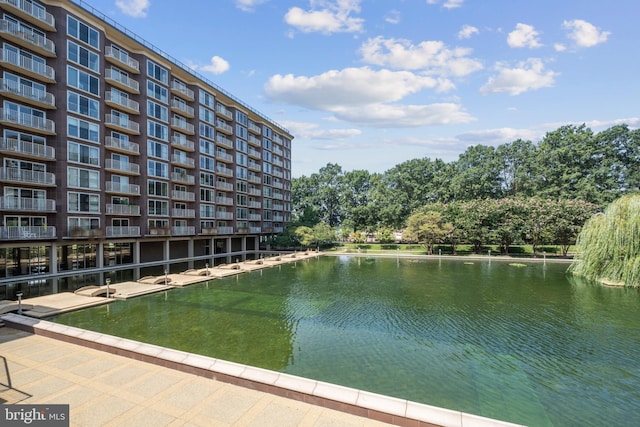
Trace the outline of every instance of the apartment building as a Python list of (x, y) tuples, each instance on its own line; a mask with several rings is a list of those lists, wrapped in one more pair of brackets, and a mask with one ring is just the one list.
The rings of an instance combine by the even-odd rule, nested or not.
[(181, 258), (201, 260), (217, 254), (248, 254), (259, 249), (260, 241), (281, 231), (291, 215), (291, 133), (212, 83), (79, 0), (0, 0), (0, 220), (0, 279), (89, 268), (118, 267)]

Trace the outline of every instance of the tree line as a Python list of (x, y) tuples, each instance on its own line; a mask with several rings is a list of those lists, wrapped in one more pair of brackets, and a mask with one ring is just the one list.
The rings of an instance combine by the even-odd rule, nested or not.
[[(490, 205), (489, 201), (502, 200), (503, 207), (520, 200), (528, 212), (540, 216), (546, 212), (557, 216), (562, 209), (578, 218), (582, 218), (578, 208), (565, 205), (570, 201), (578, 201), (586, 212), (603, 208), (622, 195), (637, 191), (640, 187), (640, 129), (630, 130), (627, 125), (617, 125), (596, 133), (584, 125), (566, 125), (547, 133), (538, 144), (520, 139), (496, 147), (481, 145), (471, 146), (453, 162), (427, 158), (414, 159), (401, 163), (382, 173), (371, 173), (365, 170), (344, 171), (337, 163), (329, 163), (314, 174), (292, 179), (292, 200), (294, 219), (291, 230), (280, 238), (298, 240), (294, 232), (297, 226), (313, 227), (321, 223), (346, 234), (361, 233), (382, 233), (405, 228), (412, 213), (437, 211), (460, 232), (463, 226), (452, 219), (451, 209), (460, 209), (470, 203), (476, 203), (475, 208), (481, 210)], [(488, 227), (493, 231), (489, 243), (498, 243), (499, 230), (505, 227), (504, 215), (492, 215), (497, 219)], [(512, 239), (532, 238), (531, 230), (512, 234)], [(544, 240), (558, 239), (544, 232)]]

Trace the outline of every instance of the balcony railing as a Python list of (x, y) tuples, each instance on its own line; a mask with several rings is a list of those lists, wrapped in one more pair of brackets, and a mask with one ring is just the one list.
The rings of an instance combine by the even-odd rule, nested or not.
[(217, 181), (215, 187), (220, 190), (227, 191), (233, 191), (234, 186), (233, 185), (233, 184), (221, 181)]
[(171, 88), (172, 91), (176, 92), (192, 101), (195, 99), (193, 90), (189, 89), (186, 85), (180, 82), (174, 81), (172, 81)]
[(219, 211), (217, 211), (216, 214), (216, 218), (222, 220), (232, 220), (234, 219), (234, 215), (233, 212)]
[(118, 182), (108, 181), (104, 184), (106, 184), (106, 192), (115, 193), (127, 194), (134, 195), (140, 195), (140, 186), (133, 184), (125, 184)]
[(191, 135), (195, 134), (195, 129), (193, 124), (189, 123), (185, 120), (174, 117), (173, 117), (171, 121), (171, 123), (172, 127), (176, 128), (182, 131)]
[(137, 237), (141, 235), (139, 226), (121, 227), (108, 226), (106, 229), (106, 238), (123, 237)]
[(176, 200), (193, 201), (195, 201), (195, 194), (194, 192), (190, 192), (177, 190), (172, 190), (172, 192), (171, 197)]
[(233, 127), (225, 122), (221, 120), (217, 120), (216, 122), (216, 126), (217, 128), (222, 130), (229, 134), (232, 134), (233, 132)]
[(127, 110), (135, 113), (139, 113), (139, 103), (135, 101), (120, 95), (119, 93), (111, 91), (107, 91), (105, 94), (105, 102), (109, 103), (114, 104)]
[(259, 135), (263, 134), (262, 133), (262, 128), (254, 123), (250, 122), (248, 126), (249, 131), (253, 132)]
[(105, 159), (105, 168), (111, 170), (115, 170), (126, 173), (138, 175), (140, 174), (140, 166), (137, 164), (110, 159)]
[(109, 137), (105, 137), (105, 147), (125, 152), (138, 154), (140, 153), (139, 144), (125, 140), (117, 138)]
[(180, 136), (176, 134), (173, 134), (171, 140), (172, 145), (176, 146), (184, 150), (189, 151), (195, 151), (195, 143), (192, 141)]
[(223, 105), (218, 103), (217, 103), (215, 107), (216, 112), (228, 118), (233, 118), (233, 116), (232, 112)]
[(171, 227), (171, 234), (175, 236), (180, 236), (195, 235), (195, 227), (193, 226), (179, 226), (175, 227)]
[(217, 234), (233, 234), (234, 232), (233, 227), (227, 226), (225, 227), (217, 227)]
[(105, 50), (105, 57), (108, 59), (115, 59), (119, 64), (124, 66), (135, 73), (139, 73), (139, 62), (131, 57), (126, 53), (114, 48), (111, 46), (107, 46)]
[(251, 221), (261, 221), (262, 219), (261, 215), (259, 214), (248, 214), (248, 219)]
[(251, 134), (249, 134), (247, 139), (249, 143), (259, 147), (263, 146), (262, 145), (262, 141), (258, 138)]
[(233, 177), (233, 170), (229, 168), (222, 166), (219, 163), (216, 168), (216, 173), (222, 175)]
[(55, 122), (41, 117), (26, 113), (19, 112), (11, 109), (4, 108), (0, 110), (0, 121), (22, 127), (48, 134), (55, 135)]
[(261, 233), (261, 227), (249, 227), (249, 232), (253, 234), (256, 234)]
[(221, 151), (220, 151), (216, 153), (216, 157), (219, 161), (223, 161), (228, 163), (232, 163), (234, 159), (233, 156), (225, 152)]
[(40, 144), (24, 141), (8, 137), (0, 137), (0, 151), (14, 153), (45, 160), (55, 160), (55, 148)]
[(26, 31), (17, 24), (9, 21), (1, 20), (0, 23), (0, 34), (4, 34), (7, 37), (13, 38), (17, 41), (26, 42), (30, 48), (46, 56), (52, 57), (56, 57), (55, 49), (55, 45), (52, 41), (41, 35), (28, 31)]
[(0, 93), (4, 94), (9, 97), (21, 99), (25, 100), (47, 108), (55, 108), (55, 99), (54, 95), (43, 90), (33, 88), (33, 87), (18, 83), (12, 80), (4, 79), (0, 79)]
[(216, 136), (216, 142), (221, 145), (225, 147), (233, 149), (234, 148), (233, 141), (219, 133), (217, 133)]
[(260, 152), (252, 147), (249, 147), (248, 149), (248, 153), (249, 157), (252, 157), (257, 159), (261, 159), (261, 157), (262, 157)]
[(185, 156), (173, 154), (171, 157), (171, 163), (176, 164), (177, 164), (191, 168), (195, 167), (195, 160), (190, 158), (188, 158)]
[(56, 237), (56, 226), (7, 226), (5, 227), (0, 227), (0, 239), (5, 240), (33, 240), (52, 239)]
[(262, 207), (262, 203), (261, 202), (253, 201), (249, 201), (248, 204), (249, 207), (254, 208), (260, 209)]
[(194, 108), (188, 105), (184, 102), (179, 101), (179, 100), (174, 99), (171, 101), (171, 105), (172, 109), (176, 110), (190, 117), (194, 117)]
[(216, 202), (217, 204), (228, 205), (233, 205), (233, 201), (234, 199), (230, 197), (224, 197), (218, 196), (220, 197), (216, 197)]
[(105, 125), (109, 126), (114, 126), (126, 132), (138, 135), (140, 132), (140, 127), (138, 123), (130, 120), (113, 114), (105, 114)]
[(140, 206), (136, 205), (114, 204), (106, 204), (106, 214), (109, 215), (137, 216), (140, 216)]
[(0, 199), (0, 210), (4, 210), (40, 212), (56, 212), (56, 201), (51, 199), (20, 198), (6, 196)]
[(55, 175), (51, 173), (21, 169), (9, 167), (2, 167), (0, 170), (0, 180), (16, 182), (22, 182), (32, 184), (50, 186), (55, 186)]
[(12, 51), (5, 49), (1, 49), (0, 61), (5, 65), (9, 65), (12, 68), (24, 72), (29, 75), (52, 83), (56, 81), (55, 76), (55, 70), (51, 67), (45, 64), (38, 62)]
[(139, 92), (139, 83), (135, 80), (128, 77), (116, 70), (110, 68), (105, 70), (105, 78), (109, 83), (124, 89), (129, 90), (136, 94), (140, 93)]
[(43, 27), (50, 31), (56, 31), (55, 22), (53, 15), (40, 8), (34, 6), (31, 1), (19, 0), (0, 0), (0, 4), (7, 5), (15, 9), (12, 11), (30, 22)]
[(173, 208), (172, 211), (172, 217), (183, 218), (195, 218), (195, 210), (193, 209), (185, 209)]
[(195, 182), (195, 177), (191, 175), (176, 172), (172, 172), (171, 175), (171, 180), (175, 182), (185, 183), (188, 184), (194, 184)]

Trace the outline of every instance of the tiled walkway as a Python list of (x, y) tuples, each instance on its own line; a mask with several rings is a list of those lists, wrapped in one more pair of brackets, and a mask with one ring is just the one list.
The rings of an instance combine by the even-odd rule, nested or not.
[[(297, 426), (352, 426), (381, 427), (387, 424), (324, 408), (224, 383), (61, 341), (4, 327), (0, 331), (0, 402), (34, 404), (70, 404), (70, 425), (79, 427), (102, 426), (207, 426), (272, 426), (276, 427)], [(7, 389), (8, 379), (5, 373), (3, 357), (7, 362), (12, 389)]]

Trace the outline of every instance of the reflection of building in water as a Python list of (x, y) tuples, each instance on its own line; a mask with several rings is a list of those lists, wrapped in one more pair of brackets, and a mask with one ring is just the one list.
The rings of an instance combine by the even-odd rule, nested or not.
[(293, 136), (283, 127), (93, 9), (70, 1), (0, 1), (3, 14), (0, 23), (0, 132), (0, 284), (21, 276), (162, 262), (182, 257), (200, 264), (216, 264), (215, 254), (244, 258), (259, 249), (261, 241), (283, 230), (291, 215), (291, 143)]

